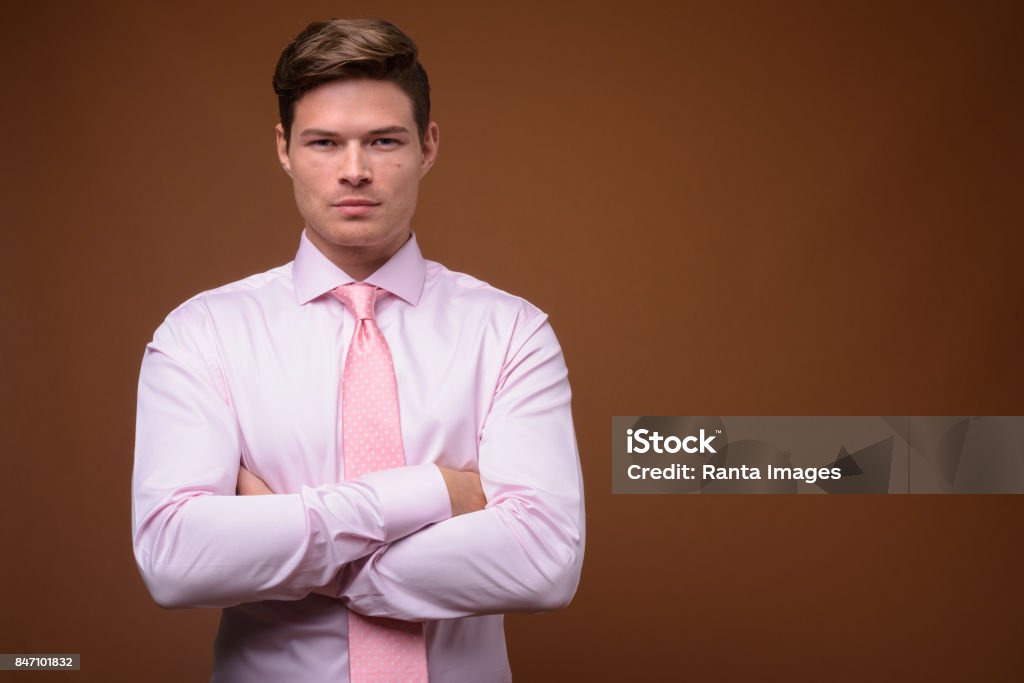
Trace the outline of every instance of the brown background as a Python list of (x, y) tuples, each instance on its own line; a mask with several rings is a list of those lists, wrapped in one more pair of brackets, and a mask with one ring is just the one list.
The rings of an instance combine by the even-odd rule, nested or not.
[(292, 260), (301, 228), (287, 181), (273, 156), (271, 70), (282, 47), (307, 21), (335, 16), (387, 16), (417, 39), (432, 80), (443, 145), (414, 223), (427, 256), (526, 297), (549, 312), (568, 359), (587, 490), (589, 539), (582, 581), (574, 604), (562, 613), (507, 618), (510, 654), (517, 681), (933, 678), (951, 680), (1012, 679), (1024, 633), (1021, 546), (1024, 497), (819, 497), (611, 496), (609, 418), (617, 414), (1024, 414), (1021, 236), (1023, 14), (1019, 3), (504, 3), (207, 3), (3, 3), (3, 30), (3, 405), (2, 652), (81, 652), (84, 680), (206, 680), (217, 611), (163, 611), (150, 600), (131, 558), (129, 493), (137, 374), (144, 346), (166, 313), (194, 293)]

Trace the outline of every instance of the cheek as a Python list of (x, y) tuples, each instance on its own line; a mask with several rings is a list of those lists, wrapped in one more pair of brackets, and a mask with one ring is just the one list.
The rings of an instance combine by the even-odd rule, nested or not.
[(403, 195), (415, 197), (417, 193), (420, 176), (415, 165), (410, 163), (400, 162), (393, 167), (393, 179), (397, 190)]
[(296, 196), (312, 196), (319, 193), (319, 188), (322, 183), (321, 174), (311, 172), (308, 168), (301, 171), (293, 173), (293, 182), (295, 190)]
[(306, 184), (314, 184), (318, 181), (322, 181), (329, 173), (329, 166), (323, 159), (317, 158), (309, 158), (309, 156), (303, 156), (302, 158), (294, 159), (292, 166), (292, 174), (294, 178), (301, 181)]

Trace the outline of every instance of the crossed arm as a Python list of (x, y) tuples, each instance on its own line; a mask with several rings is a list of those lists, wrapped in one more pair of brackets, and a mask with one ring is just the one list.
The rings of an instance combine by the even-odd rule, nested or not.
[[(473, 472), (463, 472), (444, 467), (437, 466), (445, 482), (451, 504), (452, 516), (456, 516), (485, 509), (486, 501), (480, 482), (479, 475)], [(265, 495), (274, 493), (264, 481), (244, 467), (240, 465), (236, 490), (238, 495)]]
[(157, 602), (168, 607), (221, 607), (260, 600), (299, 600), (314, 592), (334, 596), (359, 613), (410, 620), (440, 619), (499, 612), (553, 609), (569, 603), (578, 582), (584, 540), (582, 490), (569, 409), (569, 392), (561, 353), (548, 326), (542, 321), (518, 339), (480, 438), (479, 475), (429, 464), (372, 473), (356, 480), (272, 496), (231, 495), (269, 492), (256, 476), (239, 466), (240, 445), (234, 416), (203, 361), (193, 336), (170, 330), (159, 332), (147, 351), (140, 380), (133, 497), (134, 552), (144, 579)]

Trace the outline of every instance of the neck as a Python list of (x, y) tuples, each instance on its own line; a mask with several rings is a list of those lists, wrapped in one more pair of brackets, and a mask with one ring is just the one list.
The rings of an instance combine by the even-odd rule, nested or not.
[(335, 265), (355, 280), (362, 281), (366, 279), (387, 262), (411, 237), (411, 232), (401, 235), (390, 243), (375, 245), (339, 245), (327, 241), (317, 232), (306, 227), (305, 232), (306, 236), (314, 246)]

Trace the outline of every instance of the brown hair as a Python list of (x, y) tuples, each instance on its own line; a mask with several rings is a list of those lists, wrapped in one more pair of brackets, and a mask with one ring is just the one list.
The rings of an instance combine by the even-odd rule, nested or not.
[(429, 83), (426, 72), (418, 60), (418, 48), (410, 38), (390, 22), (375, 19), (333, 20), (311, 23), (284, 49), (277, 64), (273, 79), (274, 90), (278, 97), (281, 121), (287, 144), (290, 139), (295, 104), (305, 93), (322, 84), (333, 80), (366, 78), (394, 82), (410, 97), (420, 140), (424, 139), (430, 116)]

